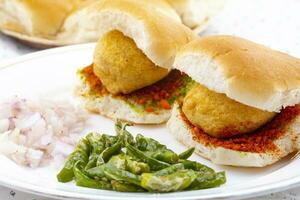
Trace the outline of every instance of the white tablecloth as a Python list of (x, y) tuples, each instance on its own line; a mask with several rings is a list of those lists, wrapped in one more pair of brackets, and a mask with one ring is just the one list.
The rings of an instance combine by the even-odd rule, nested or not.
[[(300, 57), (300, 0), (228, 0), (227, 4), (224, 9), (212, 22), (203, 35), (220, 34), (229, 34), (241, 36), (250, 39), (268, 46), (288, 53), (295, 56)], [(0, 34), (0, 61), (4, 59), (11, 58), (28, 53), (36, 51), (36, 49), (32, 49), (22, 45), (14, 40)], [(51, 199), (28, 194), (4, 187), (0, 187), (0, 200), (49, 200)], [(254, 199), (263, 199), (278, 200), (282, 199), (293, 200), (300, 200), (300, 188), (296, 188), (288, 191), (272, 194)]]

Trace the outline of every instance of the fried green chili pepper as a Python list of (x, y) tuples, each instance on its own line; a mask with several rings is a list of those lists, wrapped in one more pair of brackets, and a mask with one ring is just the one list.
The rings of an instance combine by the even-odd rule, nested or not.
[(91, 133), (86, 136), (86, 137), (89, 142), (90, 143), (92, 147), (92, 151), (89, 157), (89, 161), (87, 164), (85, 168), (87, 170), (96, 166), (97, 161), (99, 156), (106, 147), (106, 143), (103, 139), (106, 137), (102, 137), (102, 135), (94, 133)]
[(115, 128), (117, 135), (123, 142), (123, 146), (127, 145), (125, 144), (127, 143), (133, 145), (135, 144), (134, 139), (131, 133), (129, 133), (126, 129), (126, 128), (128, 125), (128, 123), (124, 123), (118, 120), (117, 121), (116, 125), (115, 123)]
[(104, 169), (104, 173), (107, 178), (111, 180), (123, 181), (136, 185), (140, 186), (141, 178), (139, 175), (136, 175), (127, 171), (119, 169), (112, 165), (105, 165)]
[(184, 165), (185, 169), (192, 169), (192, 170), (207, 174), (214, 174), (215, 172), (214, 170), (204, 165), (194, 161), (186, 160), (184, 160), (180, 162)]
[(99, 179), (105, 176), (104, 171), (104, 165), (100, 165), (102, 166), (96, 166), (98, 167), (91, 168), (87, 170), (85, 170), (88, 176), (90, 177)]
[(84, 174), (79, 168), (80, 167), (74, 166), (75, 181), (77, 186), (92, 188), (99, 189), (103, 189), (108, 190), (112, 188), (111, 184), (110, 183), (105, 181), (97, 180), (92, 179)]
[(113, 145), (117, 142), (119, 138), (118, 137), (105, 134), (102, 134), (101, 136), (101, 140), (105, 143), (105, 147), (109, 147)]
[(163, 169), (155, 172), (153, 173), (157, 176), (163, 176), (171, 174), (176, 172), (176, 171), (185, 169), (183, 164), (182, 163), (178, 163)]
[(173, 164), (177, 162), (179, 158), (178, 155), (171, 150), (167, 149), (167, 147), (166, 146), (151, 138), (144, 137), (143, 135), (139, 134), (136, 137), (136, 145), (135, 145), (139, 150), (144, 151), (145, 151), (147, 155), (158, 160), (171, 164)]
[(146, 190), (141, 187), (131, 184), (125, 183), (126, 182), (117, 181), (113, 180), (112, 182), (111, 180), (111, 184), (113, 188), (115, 191), (124, 192), (146, 192), (144, 191)]
[(114, 144), (110, 147), (108, 147), (104, 150), (103, 150), (99, 156), (98, 156), (96, 165), (98, 166), (103, 164), (108, 161), (111, 157), (112, 156), (120, 152), (120, 151), (122, 147), (122, 143), (123, 142), (119, 141), (118, 142)]
[(126, 170), (132, 173), (139, 175), (146, 172), (150, 172), (150, 168), (148, 164), (141, 162), (140, 162), (133, 160), (127, 156), (126, 161)]
[(151, 138), (144, 137), (143, 135), (139, 134), (136, 137), (136, 146), (139, 150), (143, 151), (147, 151), (154, 152), (160, 149), (166, 149), (166, 146), (161, 144), (157, 141)]
[(198, 174), (197, 178), (195, 180), (190, 186), (188, 189), (189, 190), (197, 190), (211, 188), (218, 187), (223, 184), (226, 183), (226, 179), (225, 172), (221, 172), (214, 174), (210, 176), (206, 176), (201, 174)]
[(125, 154), (120, 154), (118, 155), (112, 156), (108, 162), (108, 164), (110, 164), (118, 168), (118, 169), (125, 170), (126, 168), (127, 163), (127, 159)]
[(177, 154), (172, 151), (168, 150), (169, 149), (165, 149), (163, 150), (159, 150), (154, 153), (151, 157), (152, 157), (158, 160), (171, 164), (177, 163), (177, 162), (179, 158)]
[(69, 155), (63, 168), (56, 177), (61, 182), (67, 182), (75, 179), (76, 184), (79, 186), (100, 189), (113, 190), (123, 192), (169, 192), (187, 190), (196, 190), (221, 186), (226, 182), (226, 177), (224, 172), (216, 173), (213, 169), (194, 161), (187, 160), (193, 153), (195, 149), (191, 148), (178, 155), (164, 145), (153, 139), (145, 137), (139, 134), (134, 138), (131, 133), (126, 130), (127, 123), (123, 123), (118, 121), (115, 126), (117, 136), (112, 136), (104, 134), (91, 133), (87, 135), (85, 139), (80, 140), (73, 153)]
[(141, 186), (146, 189), (153, 192), (165, 192), (180, 191), (186, 189), (184, 188), (188, 188), (197, 177), (197, 175), (195, 171), (191, 170), (180, 170), (176, 172), (168, 175), (162, 176), (158, 176), (152, 173), (146, 173), (142, 174)]
[(79, 160), (83, 166), (84, 165), (88, 162), (88, 158), (90, 151), (89, 143), (88, 140), (84, 139), (81, 139), (77, 145), (73, 153), (71, 153), (68, 157), (62, 170), (57, 174), (57, 178), (59, 182), (68, 182), (73, 180), (74, 176), (73, 168), (76, 162), (77, 163)]
[(127, 151), (127, 153), (131, 156), (135, 157), (140, 160), (146, 163), (150, 166), (151, 170), (159, 170), (167, 167), (170, 166), (169, 164), (155, 159), (148, 156), (143, 152), (129, 144), (126, 145)]
[(194, 153), (195, 149), (193, 146), (192, 148), (190, 148), (178, 155), (179, 158), (182, 159), (187, 159)]

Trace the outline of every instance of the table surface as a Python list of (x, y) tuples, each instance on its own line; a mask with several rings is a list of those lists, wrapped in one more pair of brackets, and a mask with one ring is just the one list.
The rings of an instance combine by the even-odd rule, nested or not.
[[(201, 35), (228, 34), (244, 37), (278, 50), (285, 52), (297, 57), (300, 57), (300, 0), (227, 0), (227, 3), (222, 12), (215, 17), (206, 31)], [(37, 49), (33, 49), (25, 46), (10, 38), (0, 34), (0, 61), (2, 60), (37, 51)], [(20, 192), (10, 188), (0, 187), (0, 200), (50, 200), (50, 199)], [(271, 194), (262, 197), (252, 198), (255, 199), (263, 199), (278, 200), (282, 199), (293, 200), (300, 200), (300, 187), (283, 192)]]

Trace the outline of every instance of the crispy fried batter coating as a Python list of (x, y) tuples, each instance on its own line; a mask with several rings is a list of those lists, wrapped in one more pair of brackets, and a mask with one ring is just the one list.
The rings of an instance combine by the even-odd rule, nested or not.
[(200, 128), (208, 134), (215, 137), (222, 138), (230, 137), (232, 136), (250, 132), (257, 129), (266, 123), (274, 117), (276, 113), (264, 111), (242, 104), (229, 98), (223, 94), (214, 92), (203, 86), (198, 84), (191, 89), (184, 99), (183, 103), (182, 110), (191, 123)]
[(155, 65), (136, 45), (134, 41), (130, 38), (125, 36), (121, 32), (117, 31), (110, 31), (99, 40), (95, 51), (94, 62), (94, 72), (98, 78), (100, 78), (103, 84), (107, 89), (110, 93), (115, 94), (121, 93), (126, 94), (130, 93), (136, 90), (152, 84), (163, 78), (168, 75), (169, 71), (168, 70)]

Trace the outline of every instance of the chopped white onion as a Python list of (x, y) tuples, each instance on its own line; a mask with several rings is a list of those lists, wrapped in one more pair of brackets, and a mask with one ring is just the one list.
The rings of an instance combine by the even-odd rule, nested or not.
[(73, 149), (79, 138), (79, 134), (83, 129), (88, 115), (81, 109), (75, 107), (67, 102), (61, 102), (46, 100), (44, 99), (37, 101), (22, 99), (14, 97), (6, 101), (0, 102), (0, 152), (19, 164), (31, 167), (36, 167), (47, 164), (54, 158), (56, 160), (61, 160), (67, 156)]

